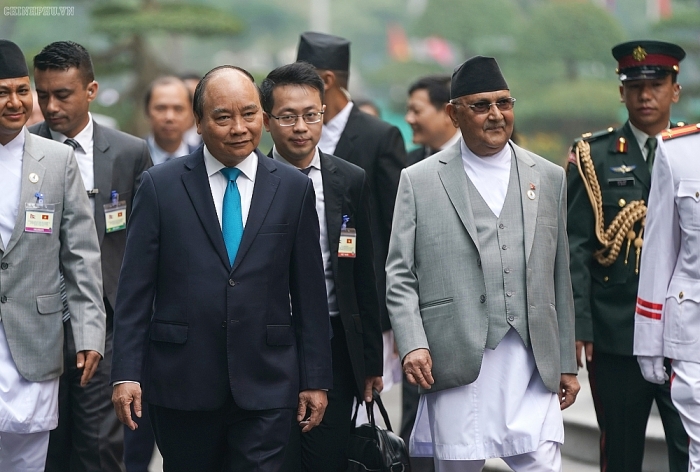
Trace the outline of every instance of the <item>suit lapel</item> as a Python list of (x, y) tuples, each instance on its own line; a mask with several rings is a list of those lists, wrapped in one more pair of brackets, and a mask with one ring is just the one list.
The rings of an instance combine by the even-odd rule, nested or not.
[(220, 258), (227, 268), (230, 266), (229, 260), (213, 200), (204, 161), (203, 148), (199, 148), (196, 153), (189, 156), (186, 160), (185, 166), (190, 172), (185, 172), (182, 176), (182, 180), (194, 208), (211, 242)]
[(461, 155), (460, 142), (446, 150), (445, 156), (439, 161), (445, 165), (438, 172), (439, 177), (448, 196), (460, 219), (475, 245), (478, 251), (479, 247), (478, 236), (467, 188), (467, 177), (462, 162)]
[[(21, 189), (17, 219), (10, 239), (4, 253), (8, 254), (17, 243), (24, 231), (25, 227), (25, 203), (35, 201), (34, 193), (42, 191), (45, 173), (45, 168), (40, 162), (45, 154), (34, 146), (33, 138), (31, 134), (25, 130), (25, 143), (23, 156), (21, 182)], [(38, 176), (38, 183), (30, 183), (29, 176), (32, 172)]]
[[(535, 163), (523, 149), (512, 144), (512, 149), (515, 156), (514, 162), (517, 167), (517, 173), (519, 181), (520, 195), (522, 205), (524, 233), (524, 240), (526, 261), (528, 261), (532, 249), (536, 227), (539, 198), (541, 194), (540, 183), (540, 174), (535, 169)], [(534, 199), (527, 195), (530, 191), (534, 192)]]
[(94, 198), (95, 208), (94, 215), (97, 233), (100, 245), (101, 245), (105, 234), (105, 229), (104, 204), (110, 203), (111, 199), (110, 197), (112, 189), (112, 177), (114, 158), (113, 154), (109, 150), (110, 146), (103, 133), (101, 128), (97, 123), (93, 123), (94, 128), (93, 139), (93, 157), (94, 185), (99, 191)]
[[(280, 182), (280, 178), (272, 174), (277, 170), (277, 164), (273, 160), (266, 157), (260, 151), (256, 150), (258, 157), (258, 167), (254, 185), (251, 203), (242, 238), (232, 269), (233, 272), (238, 266), (255, 239), (260, 228), (266, 216)], [(221, 235), (221, 240), (223, 243), (223, 238)]]
[(361, 113), (354, 105), (349, 115), (348, 120), (334, 151), (332, 154), (349, 161), (349, 157), (353, 155), (355, 145), (354, 142), (357, 139), (358, 135), (355, 129), (355, 117), (356, 113)]
[[(332, 160), (322, 153), (320, 153), (322, 178), (324, 197), (324, 202), (326, 221), (326, 228), (333, 271), (334, 275), (338, 273), (338, 248), (342, 223), (342, 205), (345, 185), (343, 176), (338, 172), (336, 167)], [(355, 225), (351, 222), (351, 226)]]

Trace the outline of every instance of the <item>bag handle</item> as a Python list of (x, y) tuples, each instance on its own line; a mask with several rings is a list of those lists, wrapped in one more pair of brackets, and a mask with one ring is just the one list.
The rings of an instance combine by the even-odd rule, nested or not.
[[(374, 429), (376, 426), (374, 412), (374, 407), (375, 402), (378, 407), (388, 431), (393, 432), (393, 430), (389, 418), (389, 416), (384, 406), (379, 393), (376, 389), (373, 389), (373, 402), (364, 402), (370, 424)], [(356, 402), (355, 411), (352, 418), (352, 426), (357, 427), (356, 422), (359, 410), (360, 402)]]

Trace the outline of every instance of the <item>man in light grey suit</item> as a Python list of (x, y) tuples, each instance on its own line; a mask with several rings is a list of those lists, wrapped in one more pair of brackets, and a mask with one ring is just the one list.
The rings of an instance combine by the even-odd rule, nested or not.
[(30, 134), (24, 126), (31, 112), (33, 103), (27, 67), (22, 51), (12, 42), (0, 39), (0, 216), (0, 470), (44, 471), (50, 429), (56, 428), (58, 413), (57, 400), (59, 377), (63, 370), (63, 331), (60, 274), (62, 269), (76, 350), (73, 361), (81, 372), (81, 383), (86, 384), (94, 374), (104, 350), (105, 316), (102, 297), (99, 247), (89, 203), (72, 148)]
[[(107, 317), (104, 358), (89, 385), (81, 385), (79, 372), (71, 361), (76, 351), (69, 322), (65, 324), (64, 354), (66, 365), (59, 385), (59, 425), (51, 432), (46, 467), (47, 472), (124, 472), (124, 435), (122, 426), (115, 415), (111, 401), (112, 322), (119, 274), (126, 244), (126, 225), (131, 214), (131, 205), (142, 174), (152, 164), (145, 140), (97, 124), (89, 112), (90, 103), (97, 97), (98, 87), (89, 53), (82, 45), (69, 41), (60, 41), (47, 45), (34, 59), (34, 78), (38, 99), (45, 121), (30, 128), (30, 132), (74, 147), (81, 175), (91, 202), (101, 253), (104, 302)], [(123, 203), (124, 217), (123, 224), (117, 226), (109, 225), (110, 215), (114, 216), (112, 200)]]
[(579, 389), (574, 355), (573, 306), (566, 232), (566, 191), (564, 170), (510, 142), (514, 119), (514, 101), (495, 59), (477, 56), (458, 67), (453, 74), (448, 112), (463, 136), (460, 142), (402, 171), (395, 209), (387, 268), (387, 304), (407, 379), (420, 387), (422, 396), (410, 444), (413, 456), (433, 456), (437, 472), (480, 471), (488, 458), (501, 457), (516, 471), (561, 471), (560, 445), (563, 441), (563, 423), (560, 410), (572, 404)]

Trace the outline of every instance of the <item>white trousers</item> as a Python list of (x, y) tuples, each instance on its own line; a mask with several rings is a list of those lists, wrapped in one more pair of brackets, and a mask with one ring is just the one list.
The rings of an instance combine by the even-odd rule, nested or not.
[[(539, 445), (537, 450), (530, 453), (501, 458), (514, 472), (562, 472), (560, 444), (553, 441), (543, 441)], [(435, 472), (481, 472), (485, 464), (485, 460), (442, 460), (434, 458)]]
[(672, 360), (671, 394), (672, 400), (678, 411), (685, 429), (690, 439), (689, 448), (689, 471), (700, 471), (700, 363), (686, 361)]
[(25, 434), (19, 433), (10, 433), (0, 431), (0, 471), (25, 472), (44, 472), (45, 468), (50, 432), (46, 431)]

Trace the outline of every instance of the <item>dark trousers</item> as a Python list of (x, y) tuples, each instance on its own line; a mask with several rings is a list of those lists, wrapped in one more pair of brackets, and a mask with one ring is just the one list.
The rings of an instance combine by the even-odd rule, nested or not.
[[(417, 386), (409, 383), (404, 373), (402, 384), (402, 415), (400, 435), (408, 448), (410, 438), (417, 414), (420, 397)], [(433, 458), (427, 457), (410, 457), (411, 472), (434, 472), (435, 468)]]
[(142, 417), (138, 418), (132, 415), (133, 420), (137, 423), (138, 427), (135, 431), (124, 426), (124, 463), (127, 472), (148, 472), (148, 468), (153, 456), (155, 444), (155, 439), (149, 413), (148, 403), (142, 401)]
[(157, 444), (163, 458), (163, 472), (279, 472), (284, 458), (284, 451), (289, 439), (291, 419), (296, 410), (290, 409), (277, 409), (254, 411), (240, 409), (231, 396), (224, 406), (214, 411), (187, 411), (171, 409), (149, 404), (151, 421)]
[(58, 427), (50, 432), (48, 452), (45, 471), (50, 472), (116, 472), (123, 472), (123, 432), (121, 423), (117, 419), (111, 400), (112, 388), (110, 381), (112, 354), (112, 324), (113, 310), (106, 298), (104, 302), (107, 313), (107, 323), (104, 358), (100, 362), (94, 376), (84, 388), (80, 386), (81, 369), (76, 369), (76, 351), (70, 321), (64, 322), (64, 371), (59, 382), (59, 418)]
[(292, 420), (292, 429), (282, 472), (334, 472), (347, 470), (347, 443), (353, 426), (351, 423), (353, 400), (358, 395), (341, 319), (335, 316), (330, 318), (334, 334), (331, 340), (333, 379), (333, 389), (328, 392), (328, 405), (321, 424), (307, 433), (302, 433), (295, 416)]
[[(669, 382), (659, 385), (647, 382), (642, 376), (636, 357), (602, 353), (594, 350), (593, 361), (588, 363), (589, 377), (598, 423), (601, 431), (600, 447), (601, 451), (600, 463), (602, 472), (640, 472), (642, 468), (646, 427), (653, 400), (656, 401), (665, 431), (669, 460), (669, 468), (671, 472), (688, 472), (688, 439), (678, 413), (671, 400)], [(670, 366), (667, 360), (666, 367), (670, 374)]]

